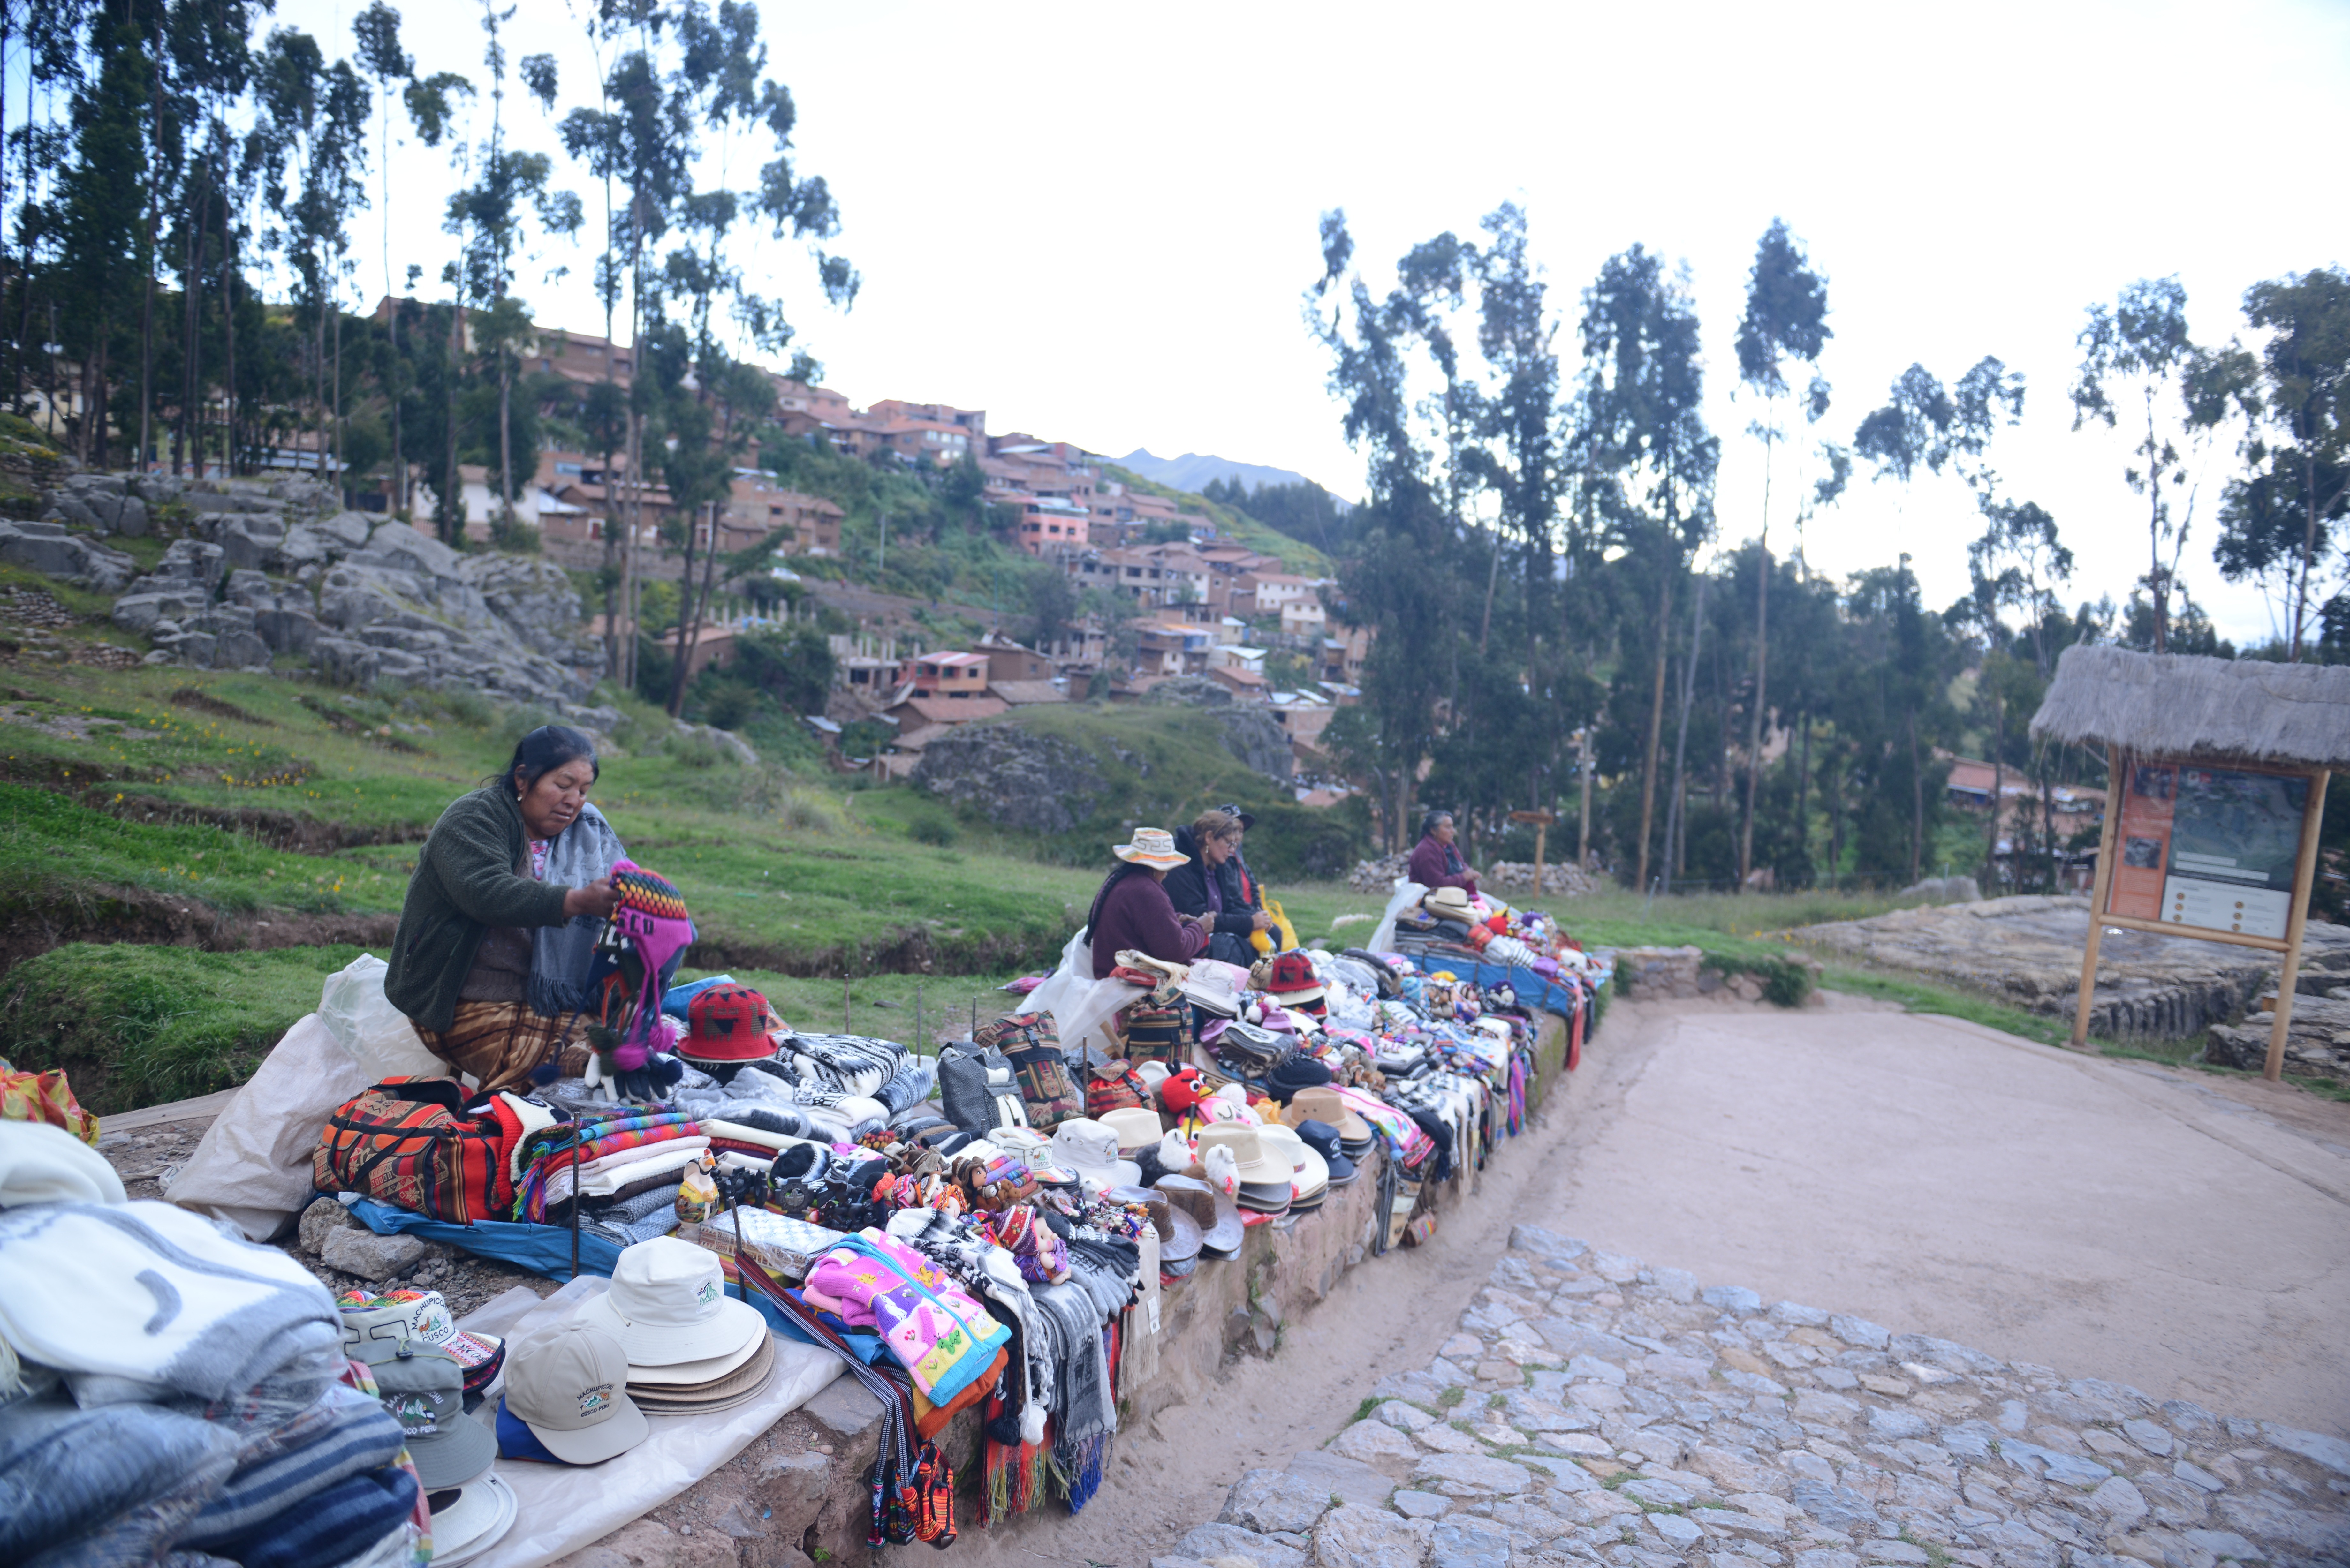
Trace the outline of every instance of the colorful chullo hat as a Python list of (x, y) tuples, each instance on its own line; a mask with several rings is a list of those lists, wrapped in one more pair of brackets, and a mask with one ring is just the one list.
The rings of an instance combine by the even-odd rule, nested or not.
[(681, 892), (664, 877), (624, 858), (615, 862), (609, 877), (619, 900), (610, 919), (604, 957), (611, 963), (603, 986), (602, 1026), (608, 1032), (614, 1064), (624, 1072), (641, 1069), (651, 1052), (668, 1045), (672, 1026), (663, 1024), (660, 1004), (666, 985), (696, 933)]

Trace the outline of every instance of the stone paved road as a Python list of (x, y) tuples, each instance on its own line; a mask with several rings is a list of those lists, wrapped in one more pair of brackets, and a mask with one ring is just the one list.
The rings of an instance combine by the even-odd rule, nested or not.
[(1571, 1144), (1546, 1191), (1531, 1183), (1513, 1218), (1783, 1298), (1826, 1302), (1884, 1322), (2209, 1406), (2350, 1438), (2350, 1107), (2295, 1091), (2040, 1046), (1956, 1020), (1847, 1007), (1792, 1012), (1695, 1002), (1619, 1006), (1570, 1085)]
[(2207, 1409), (1839, 1314), (1698, 1280), (1523, 1225), (1436, 1359), (1380, 1383), (1358, 1420), (1285, 1469), (1249, 1470), (1232, 1490), (1220, 1519), (1190, 1532), (1155, 1568), (1566, 1568), (1567, 1564), (1724, 1568), (2214, 1568), (2220, 1561), (2288, 1567), (2350, 1562), (2350, 1442)]

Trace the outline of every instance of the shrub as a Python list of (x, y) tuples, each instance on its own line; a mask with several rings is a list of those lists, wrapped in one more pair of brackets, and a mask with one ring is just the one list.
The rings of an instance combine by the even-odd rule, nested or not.
[(927, 816), (914, 823), (910, 832), (911, 837), (918, 843), (941, 847), (951, 846), (958, 840), (959, 833), (953, 822), (943, 817)]

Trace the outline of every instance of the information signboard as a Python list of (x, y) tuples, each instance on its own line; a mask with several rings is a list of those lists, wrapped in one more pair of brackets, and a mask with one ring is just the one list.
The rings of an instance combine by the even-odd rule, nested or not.
[(2109, 915), (2209, 930), (2282, 940), (2287, 934), (2312, 781), (2308, 776), (2246, 766), (2130, 760), (2105, 909)]

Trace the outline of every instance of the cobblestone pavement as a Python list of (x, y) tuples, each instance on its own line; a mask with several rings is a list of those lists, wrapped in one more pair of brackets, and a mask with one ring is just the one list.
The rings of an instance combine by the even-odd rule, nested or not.
[(2350, 1563), (2350, 1442), (2146, 1395), (1793, 1303), (1769, 1303), (1742, 1286), (1700, 1287), (1688, 1272), (1594, 1251), (1584, 1242), (1523, 1225), (1435, 1362), (1384, 1379), (1358, 1418), (1318, 1451), (1242, 1476), (1218, 1521), (1196, 1527), (1151, 1568), (1536, 1568), (1604, 1563), (1620, 1568), (2116, 1568)]

